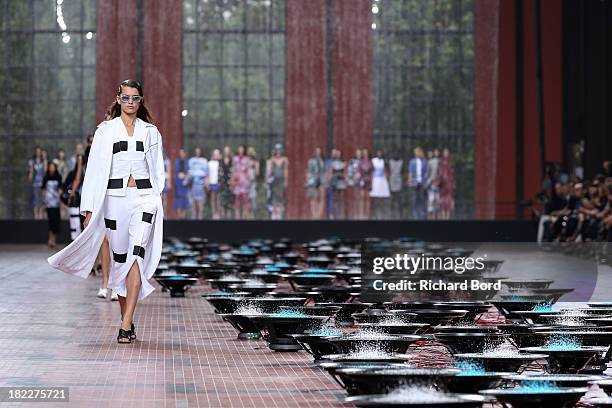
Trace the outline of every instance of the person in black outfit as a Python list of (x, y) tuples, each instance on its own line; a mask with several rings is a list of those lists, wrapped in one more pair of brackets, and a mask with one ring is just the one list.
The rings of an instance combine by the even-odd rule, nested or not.
[(75, 157), (75, 163), (74, 167), (67, 176), (64, 181), (61, 197), (62, 202), (69, 207), (71, 238), (72, 241), (78, 236), (83, 229), (83, 224), (84, 216), (80, 215), (79, 211), (80, 205), (80, 192), (84, 177), (86, 160), (83, 154), (77, 153)]
[(60, 222), (60, 196), (62, 184), (62, 178), (58, 171), (55, 163), (49, 162), (48, 169), (44, 176), (41, 188), (43, 191), (48, 221), (48, 245), (51, 249), (55, 248), (57, 236), (59, 234)]

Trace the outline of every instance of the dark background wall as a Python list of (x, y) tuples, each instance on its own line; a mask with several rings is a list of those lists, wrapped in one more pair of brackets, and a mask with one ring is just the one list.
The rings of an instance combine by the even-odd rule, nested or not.
[(612, 0), (563, 0), (563, 84), (565, 91), (563, 102), (563, 115), (564, 159), (569, 160), (571, 155), (567, 147), (584, 140), (585, 153), (584, 157), (585, 175), (592, 176), (599, 172), (602, 161), (612, 157)]

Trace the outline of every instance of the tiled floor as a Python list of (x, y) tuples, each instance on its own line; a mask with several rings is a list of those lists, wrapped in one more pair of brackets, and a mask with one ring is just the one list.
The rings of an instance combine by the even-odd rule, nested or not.
[[(97, 276), (85, 280), (54, 270), (47, 265), (46, 257), (51, 253), (41, 246), (2, 246), (0, 251), (0, 386), (68, 386), (70, 394), (70, 403), (20, 403), (13, 406), (24, 407), (64, 406), (79, 407), (329, 407), (345, 406), (341, 403), (344, 393), (325, 372), (312, 369), (310, 356), (305, 353), (276, 353), (268, 350), (263, 341), (237, 341), (234, 329), (214, 315), (208, 304), (201, 298), (202, 288), (192, 288), (186, 298), (170, 298), (168, 294), (157, 290), (137, 306), (135, 323), (139, 340), (134, 344), (117, 344), (115, 340), (120, 323), (119, 304), (94, 297), (100, 282)], [(0, 403), (0, 407), (11, 406), (7, 403)]]

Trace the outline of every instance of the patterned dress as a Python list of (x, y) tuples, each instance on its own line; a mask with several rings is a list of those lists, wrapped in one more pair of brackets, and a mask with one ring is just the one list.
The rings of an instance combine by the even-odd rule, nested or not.
[(439, 173), (440, 192), (439, 195), (439, 206), (442, 211), (452, 211), (455, 205), (454, 194), (454, 170), (451, 162), (449, 158), (443, 158), (440, 164)]

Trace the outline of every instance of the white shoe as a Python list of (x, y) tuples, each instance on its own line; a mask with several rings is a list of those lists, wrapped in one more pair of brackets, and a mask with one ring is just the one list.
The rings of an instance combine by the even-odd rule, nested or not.
[(100, 288), (98, 292), (97, 297), (102, 298), (106, 298), (108, 294), (108, 292), (107, 288)]
[(117, 293), (111, 290), (111, 295), (110, 300), (113, 301), (118, 301), (118, 297)]

